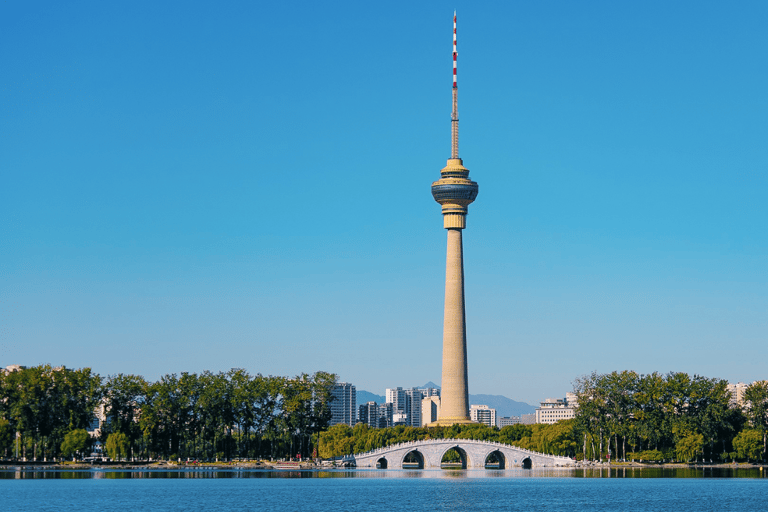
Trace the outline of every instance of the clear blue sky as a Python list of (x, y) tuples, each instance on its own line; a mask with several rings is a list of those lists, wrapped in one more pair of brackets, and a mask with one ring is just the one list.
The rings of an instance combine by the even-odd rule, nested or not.
[(446, 233), (429, 189), (450, 153), (451, 17), (458, 9), (461, 155), (481, 189), (464, 233), (470, 393), (500, 394), (531, 403), (569, 391), (574, 378), (594, 370), (679, 371), (746, 382), (768, 377), (768, 3), (764, 2), (325, 2), (60, 2), (6, 1), (0, 13), (0, 364), (89, 366), (101, 374), (137, 373), (153, 381), (166, 372), (243, 369), (281, 376), (326, 369), (370, 392), (440, 380)]

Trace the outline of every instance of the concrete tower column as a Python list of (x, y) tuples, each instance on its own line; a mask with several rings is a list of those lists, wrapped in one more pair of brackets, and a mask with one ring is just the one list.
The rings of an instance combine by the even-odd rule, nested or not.
[(441, 406), (439, 423), (462, 423), (470, 421), (469, 414), (467, 359), (464, 294), (463, 250), (461, 229), (454, 228), (447, 230), (446, 282), (445, 291), (442, 373)]

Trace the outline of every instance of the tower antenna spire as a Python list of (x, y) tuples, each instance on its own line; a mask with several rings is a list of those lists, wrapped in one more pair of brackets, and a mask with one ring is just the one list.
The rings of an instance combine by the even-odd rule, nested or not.
[(454, 11), (453, 24), (453, 75), (452, 98), (452, 105), (451, 128), (452, 137), (451, 156), (452, 159), (459, 159), (459, 125), (457, 99), (457, 20), (456, 11)]

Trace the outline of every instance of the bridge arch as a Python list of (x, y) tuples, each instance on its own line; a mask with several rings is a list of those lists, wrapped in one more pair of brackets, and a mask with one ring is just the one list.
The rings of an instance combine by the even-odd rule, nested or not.
[(405, 452), (400, 463), (401, 468), (407, 467), (404, 465), (409, 465), (414, 463), (414, 460), (417, 465), (418, 469), (425, 469), (425, 459), (424, 454), (419, 451), (419, 450), (415, 448), (411, 450), (406, 452)]
[(500, 470), (506, 469), (508, 466), (507, 462), (507, 458), (501, 450), (498, 449), (491, 451), (485, 455), (484, 462), (483, 466), (487, 469), (490, 464), (492, 466), (491, 469), (495, 469), (492, 464), (497, 464)]
[(522, 468), (525, 469), (532, 469), (532, 461), (530, 457), (527, 457), (522, 460)]
[(388, 463), (386, 457), (382, 457), (377, 460), (376, 465), (377, 469), (387, 469), (388, 467)]
[(449, 446), (443, 449), (442, 453), (439, 458), (440, 467), (442, 467), (444, 458), (449, 451), (453, 450), (458, 453), (462, 464), (462, 469), (466, 469), (471, 466), (469, 457), (466, 450), (462, 448), (457, 444), (452, 446)]

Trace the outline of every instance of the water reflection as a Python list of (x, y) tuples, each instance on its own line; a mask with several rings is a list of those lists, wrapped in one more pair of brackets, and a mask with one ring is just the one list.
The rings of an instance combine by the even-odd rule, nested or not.
[(616, 468), (581, 468), (575, 469), (555, 468), (499, 470), (495, 469), (487, 470), (431, 469), (423, 470), (332, 469), (312, 470), (278, 470), (243, 468), (191, 468), (169, 469), (165, 468), (109, 469), (100, 468), (86, 469), (6, 467), (0, 469), (0, 480), (45, 479), (77, 480), (84, 479), (216, 479), (251, 478), (279, 478), (284, 479), (307, 478), (421, 478), (454, 479), (501, 478), (692, 478), (765, 478), (768, 473), (757, 468), (641, 468), (636, 467)]
[(759, 468), (726, 468), (722, 467), (702, 468), (650, 468), (629, 467), (625, 468), (586, 468), (573, 470), (572, 476), (578, 478), (765, 478), (767, 473)]

